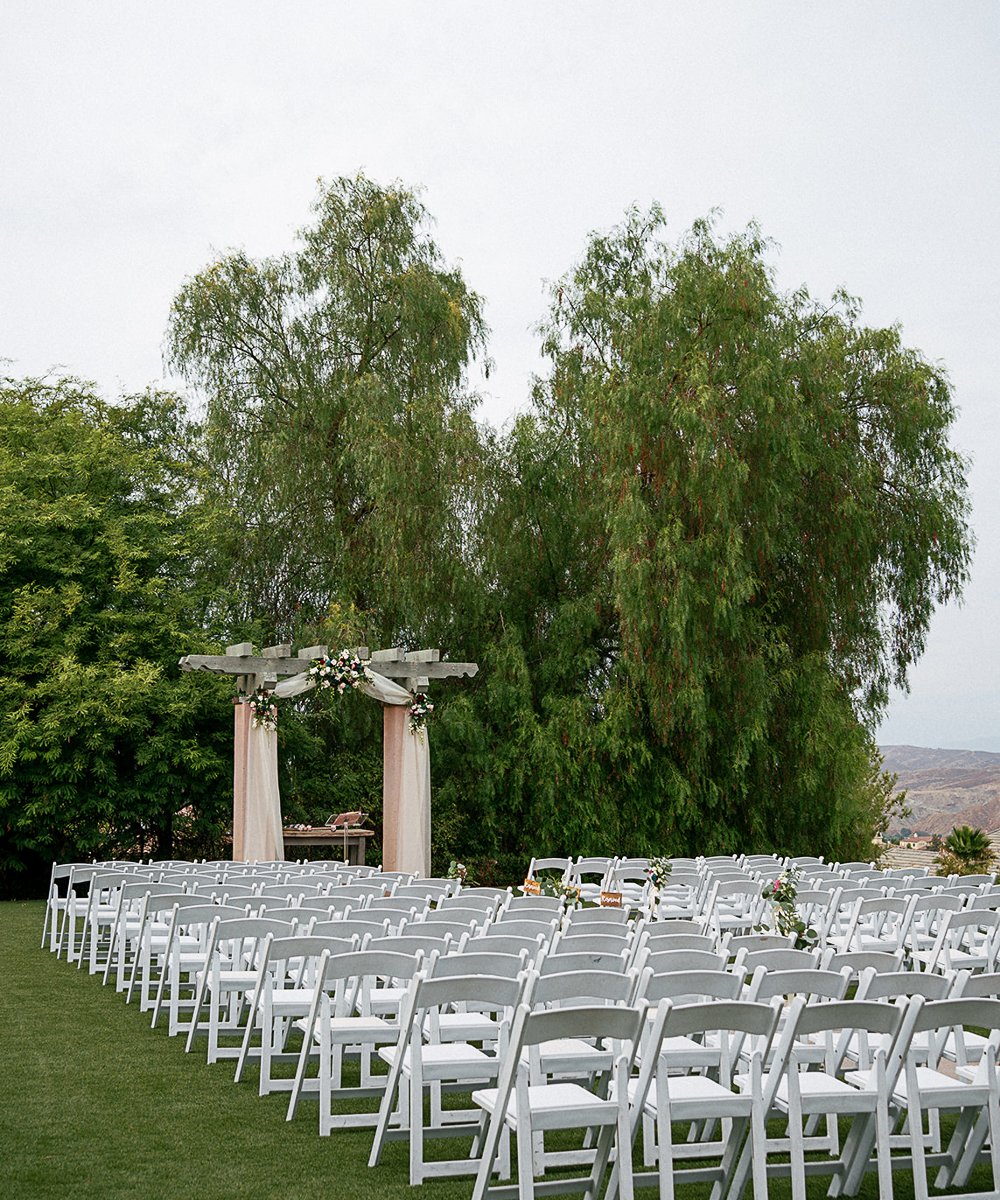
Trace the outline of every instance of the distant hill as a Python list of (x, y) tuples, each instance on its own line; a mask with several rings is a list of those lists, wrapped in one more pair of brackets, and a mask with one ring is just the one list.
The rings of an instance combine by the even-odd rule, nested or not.
[[(955, 825), (971, 825), (991, 832), (1000, 829), (1000, 753), (974, 750), (955, 750), (905, 746), (880, 746), (886, 769), (898, 775), (897, 789), (907, 791), (906, 802), (913, 812), (904, 824), (916, 832), (947, 834)], [(889, 832), (898, 832), (901, 822), (896, 822)]]

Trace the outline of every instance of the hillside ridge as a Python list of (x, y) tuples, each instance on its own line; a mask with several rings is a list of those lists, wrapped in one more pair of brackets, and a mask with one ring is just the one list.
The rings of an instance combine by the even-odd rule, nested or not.
[(888, 745), (878, 747), (883, 755), (885, 769), (897, 775), (896, 791), (906, 791), (906, 804), (912, 811), (912, 816), (892, 822), (889, 833), (898, 833), (901, 828), (908, 828), (916, 833), (947, 834), (955, 825), (971, 825), (991, 832), (1000, 829), (1000, 754), (992, 751), (941, 749), (902, 745)]

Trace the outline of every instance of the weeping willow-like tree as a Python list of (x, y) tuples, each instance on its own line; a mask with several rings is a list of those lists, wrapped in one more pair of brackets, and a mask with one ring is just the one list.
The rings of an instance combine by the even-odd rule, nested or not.
[(428, 232), (428, 215), (413, 193), (399, 186), (383, 188), (360, 176), (323, 185), (294, 252), (258, 261), (239, 251), (226, 254), (187, 281), (173, 303), (169, 340), (171, 362), (203, 395), (207, 412), (206, 431), (218, 492), (231, 511), (229, 554), (233, 593), (242, 597), (243, 617), (257, 616), (283, 637), (309, 621), (332, 623), (333, 631), (381, 641), (434, 611), (438, 626), (448, 625), (466, 562), (470, 474), (480, 451), (465, 370), (485, 344), (481, 304), (457, 270), (447, 265)]
[[(262, 261), (231, 252), (187, 282), (173, 305), (171, 358), (204, 395), (215, 493), (225, 519), (216, 550), (234, 598), (231, 631), (253, 617), (264, 638), (411, 644), (424, 639), (483, 667), (474, 684), (435, 697), (435, 838), (439, 857), (508, 856), (515, 872), (532, 852), (653, 852), (754, 847), (866, 858), (890, 796), (872, 736), (889, 694), (922, 651), (933, 607), (959, 594), (970, 562), (963, 461), (947, 443), (954, 412), (946, 377), (902, 342), (897, 330), (865, 328), (856, 303), (842, 295), (828, 305), (777, 288), (757, 231), (720, 239), (702, 222), (676, 248), (663, 243), (661, 213), (631, 214), (618, 230), (592, 238), (579, 265), (555, 289), (544, 336), (550, 368), (536, 386), (532, 407), (502, 433), (475, 426), (466, 369), (486, 343), (479, 299), (431, 241), (426, 213), (410, 191), (357, 178), (325, 185), (294, 252)], [(371, 787), (369, 717), (342, 711), (288, 728), (286, 773), (303, 795), (332, 773), (352, 796)]]
[(872, 734), (893, 685), (905, 686), (909, 667), (922, 652), (933, 607), (960, 594), (970, 555), (963, 459), (947, 443), (955, 409), (943, 372), (901, 344), (898, 329), (866, 329), (848, 296), (822, 306), (802, 290), (787, 295), (777, 289), (757, 231), (721, 240), (702, 222), (676, 250), (661, 242), (662, 216), (655, 211), (632, 215), (613, 234), (593, 238), (579, 267), (556, 288), (546, 344), (553, 368), (538, 396), (540, 425), (563, 428), (577, 483), (571, 505), (591, 509), (592, 546), (601, 549), (590, 570), (592, 611), (613, 617), (594, 639), (596, 677), (605, 684), (590, 721), (625, 780), (642, 779), (640, 791), (619, 787), (620, 802), (639, 829), (646, 805), (655, 804), (662, 835), (677, 848), (766, 846), (841, 855), (866, 844), (888, 800)]

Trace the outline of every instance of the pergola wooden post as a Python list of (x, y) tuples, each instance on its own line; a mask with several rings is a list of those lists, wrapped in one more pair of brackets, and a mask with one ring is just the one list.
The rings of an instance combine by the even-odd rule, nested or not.
[[(180, 658), (180, 669), (230, 675), (236, 679), (238, 694), (234, 702), (233, 851), (234, 862), (244, 857), (245, 818), (247, 803), (247, 752), (251, 715), (248, 705), (240, 701), (258, 688), (272, 689), (280, 679), (304, 673), (312, 660), (329, 655), (327, 646), (314, 646), (301, 649), (293, 657), (289, 643), (268, 647), (255, 655), (249, 642), (227, 647), (225, 655), (191, 655)], [(406, 704), (383, 704), (383, 869), (396, 869), (403, 838), (417, 836), (426, 841), (424, 861), (429, 862), (429, 827), (418, 832), (408, 825), (403, 792), (403, 759), (409, 716)], [(397, 647), (373, 652), (368, 664), (375, 673), (397, 682), (410, 691), (427, 691), (431, 680), (476, 675), (479, 664), (441, 662), (439, 650), (429, 649), (407, 652)], [(369, 659), (368, 647), (355, 647), (351, 652), (364, 661)]]

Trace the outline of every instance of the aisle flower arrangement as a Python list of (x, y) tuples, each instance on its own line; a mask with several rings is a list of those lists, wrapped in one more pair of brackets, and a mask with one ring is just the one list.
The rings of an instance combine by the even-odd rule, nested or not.
[[(771, 926), (775, 932), (785, 936), (794, 935), (794, 948), (799, 949), (807, 949), (815, 945), (818, 937), (816, 930), (807, 925), (799, 913), (796, 905), (799, 877), (799, 872), (793, 868), (788, 868), (772, 881), (768, 881), (763, 885), (762, 894), (771, 906)], [(761, 932), (767, 931), (767, 927), (761, 926), (756, 929)]]
[(568, 907), (574, 907), (582, 903), (582, 894), (579, 886), (565, 882), (562, 878), (542, 877), (538, 879), (539, 885), (539, 894), (543, 895), (561, 897)]
[(649, 864), (646, 869), (646, 874), (650, 877), (653, 887), (658, 890), (667, 884), (673, 869), (670, 859), (664, 856), (649, 858)]
[(457, 880), (463, 886), (475, 887), (477, 884), (475, 879), (469, 876), (468, 869), (464, 863), (453, 859), (450, 861), (449, 866), (445, 874), (445, 878), (452, 880)]

